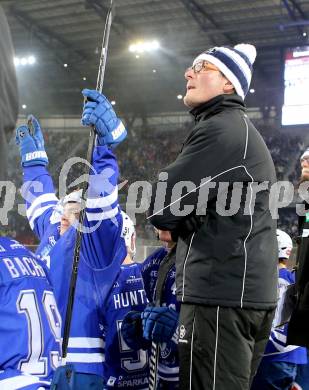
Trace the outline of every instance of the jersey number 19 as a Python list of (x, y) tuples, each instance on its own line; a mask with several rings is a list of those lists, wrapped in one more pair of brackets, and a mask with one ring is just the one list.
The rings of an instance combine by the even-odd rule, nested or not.
[[(40, 376), (46, 376), (48, 373), (48, 359), (50, 359), (50, 365), (54, 370), (58, 367), (61, 358), (59, 351), (61, 351), (61, 318), (52, 291), (45, 290), (42, 295), (42, 305), (45, 312), (41, 313), (36, 291), (31, 289), (32, 290), (21, 290), (16, 303), (18, 313), (26, 316), (28, 328), (28, 355), (26, 359), (20, 361), (19, 366), (20, 370), (29, 374)], [(54, 351), (50, 352), (50, 356), (44, 356), (44, 332), (42, 320), (42, 315), (46, 316), (50, 330), (55, 340), (59, 345), (58, 351)]]

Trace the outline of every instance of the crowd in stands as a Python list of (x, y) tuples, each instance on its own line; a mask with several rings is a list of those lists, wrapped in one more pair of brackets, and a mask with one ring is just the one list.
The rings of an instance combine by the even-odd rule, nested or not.
[(286, 232), (291, 236), (294, 238), (298, 235), (298, 231), (297, 216), (295, 213), (295, 207), (287, 207), (285, 208), (279, 209), (279, 211), (278, 228)]
[[(126, 199), (126, 192), (129, 185), (138, 180), (153, 181), (159, 171), (175, 159), (188, 132), (188, 124), (182, 128), (163, 132), (158, 129), (138, 128), (130, 129), (130, 136), (116, 151), (120, 169), (120, 181), (128, 180), (128, 184), (119, 192), (124, 204)], [(272, 129), (265, 128), (262, 135), (269, 148), (275, 164), (278, 180), (289, 180), (296, 186), (299, 176), (299, 156), (306, 146), (303, 139), (290, 133), (276, 132)], [(64, 163), (69, 157), (76, 156), (86, 158), (88, 132), (80, 132), (65, 134), (61, 132), (46, 131), (45, 136), (46, 149), (49, 157), (49, 169), (57, 189), (59, 184), (59, 174)], [(24, 217), (19, 215), (16, 207), (9, 214), (11, 234), (18, 239), (34, 242), (33, 236)], [(14, 144), (13, 138), (10, 144), (10, 166), (9, 177), (19, 189), (22, 181), (21, 170), (16, 163), (19, 159), (18, 149)], [(296, 232), (297, 215), (292, 210), (281, 214), (278, 222), (278, 226), (293, 236)], [(137, 232), (141, 236), (147, 238), (153, 238), (153, 230), (143, 215), (138, 218)], [(70, 171), (67, 184), (71, 183), (81, 175), (82, 163), (76, 163)], [(22, 203), (21, 196), (18, 203)]]
[(295, 136), (286, 134), (279, 133), (281, 134), (269, 135), (265, 135), (264, 139), (270, 151), (276, 168), (277, 178), (279, 180), (290, 180), (293, 184), (297, 184), (300, 174), (299, 156), (301, 155), (301, 151), (305, 151), (306, 147), (303, 141), (299, 136)]

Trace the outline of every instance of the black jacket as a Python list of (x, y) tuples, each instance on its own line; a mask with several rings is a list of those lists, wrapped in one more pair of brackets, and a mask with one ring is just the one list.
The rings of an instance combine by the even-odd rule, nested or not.
[[(262, 138), (245, 113), (245, 108), (242, 99), (236, 95), (220, 95), (191, 111), (195, 118), (196, 123), (183, 145), (182, 149), (176, 160), (164, 170), (168, 174), (165, 200), (161, 190), (166, 183), (158, 183), (154, 184), (150, 211), (151, 221), (154, 226), (163, 230), (171, 230), (174, 237), (178, 236), (176, 271), (177, 297), (180, 301), (200, 304), (263, 309), (269, 309), (276, 306), (277, 298), (277, 257), (276, 220), (272, 219), (269, 208), (269, 189), (276, 179), (275, 170), (271, 156)], [(234, 205), (231, 213), (225, 212), (224, 207), (228, 210), (230, 205)], [(209, 184), (216, 187), (209, 189)], [(184, 197), (179, 202), (180, 194)]]
[(304, 203), (306, 214), (307, 215), (299, 217), (299, 232), (298, 243), (297, 258), (296, 281), (297, 301), (296, 306), (289, 323), (288, 332), (288, 337), (287, 342), (290, 344), (304, 346), (309, 348), (309, 269), (309, 203)]

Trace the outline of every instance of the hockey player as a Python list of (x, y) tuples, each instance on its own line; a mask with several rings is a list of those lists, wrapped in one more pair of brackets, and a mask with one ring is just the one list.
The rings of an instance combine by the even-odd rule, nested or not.
[[(270, 336), (264, 355), (252, 384), (251, 390), (274, 390), (276, 389), (289, 390), (296, 378), (298, 365), (307, 364), (307, 353), (305, 348), (292, 345), (287, 345), (287, 335), (288, 323), (280, 327), (273, 327)], [(280, 310), (283, 303), (284, 293), (289, 285), (295, 283), (295, 274), (287, 268), (287, 261), (293, 248), (292, 241), (289, 235), (281, 230), (277, 229), (277, 234), (279, 254), (279, 261), (278, 265), (279, 271), (278, 289), (279, 293), (279, 299), (276, 313), (274, 323), (277, 323), (276, 319), (277, 313)]]
[(61, 353), (61, 318), (55, 300), (52, 288), (44, 264), (22, 245), (18, 242), (9, 238), (0, 237), (0, 371), (0, 390), (15, 390), (20, 389), (29, 390), (50, 389), (50, 382), (53, 372), (60, 363)]
[[(158, 230), (158, 238), (164, 243), (164, 247), (160, 248), (147, 257), (142, 266), (142, 271), (147, 297), (151, 304), (138, 316), (133, 312), (127, 316), (123, 337), (133, 346), (148, 346), (147, 342), (155, 341), (160, 343), (158, 366), (158, 381), (157, 388), (161, 390), (175, 390), (179, 388), (179, 376), (178, 341), (178, 332), (174, 333), (178, 323), (178, 314), (180, 310), (180, 305), (176, 298), (175, 270), (175, 259), (176, 249), (175, 245), (165, 233), (166, 232)], [(162, 291), (160, 295), (158, 291), (158, 277), (163, 269)], [(144, 327), (138, 332), (136, 327)], [(139, 322), (139, 319), (143, 319), (143, 323)]]
[(133, 261), (136, 252), (135, 241), (135, 229), (132, 221), (126, 213), (122, 212), (123, 218), (123, 233), (127, 249), (127, 255), (121, 267), (121, 270), (113, 286), (113, 288), (105, 304), (103, 314), (103, 318), (105, 346), (104, 379), (105, 389), (115, 389), (124, 388), (138, 390), (148, 390), (149, 367), (148, 360), (148, 351), (143, 349), (133, 350), (126, 344), (121, 334), (121, 328), (122, 322), (126, 314), (131, 310), (135, 310), (142, 311), (147, 305), (147, 300), (141, 273), (141, 264)]
[[(122, 123), (116, 116), (109, 101), (98, 92), (85, 89), (82, 94), (89, 100), (84, 105), (82, 120), (84, 126), (94, 126), (97, 134), (97, 143), (93, 152), (86, 206), (86, 214), (83, 229), (87, 229), (82, 238), (80, 258), (68, 350), (67, 361), (73, 364), (77, 373), (76, 377), (77, 389), (103, 388), (103, 367), (104, 355), (102, 334), (99, 323), (99, 312), (126, 255), (125, 243), (122, 237), (122, 216), (119, 208), (117, 187), (118, 169), (115, 157), (110, 148), (122, 142), (126, 136), (126, 131)], [(49, 257), (51, 278), (60, 312), (64, 318), (66, 309), (76, 233), (76, 229), (70, 225), (75, 218), (67, 218), (66, 223), (59, 222), (59, 214), (56, 207), (58, 203), (51, 178), (46, 168), (48, 160), (44, 147), (43, 135), (38, 121), (32, 117), (33, 130), (27, 126), (18, 127), (16, 138), (20, 148), (24, 177), (24, 194), (29, 222), (41, 241), (38, 253)], [(75, 209), (73, 213), (77, 217), (79, 211)]]
[[(78, 221), (80, 210), (81, 212), (81, 190), (75, 190), (70, 193), (60, 200), (55, 199), (57, 202), (54, 208), (53, 207), (49, 208), (52, 213), (47, 230), (49, 230), (43, 234), (43, 238), (38, 247), (36, 252), (47, 265), (50, 269), (50, 257), (49, 253), (58, 240), (70, 227), (72, 225)], [(39, 220), (38, 217), (33, 225), (34, 230), (37, 232), (40, 228)], [(37, 234), (39, 238), (41, 234)]]

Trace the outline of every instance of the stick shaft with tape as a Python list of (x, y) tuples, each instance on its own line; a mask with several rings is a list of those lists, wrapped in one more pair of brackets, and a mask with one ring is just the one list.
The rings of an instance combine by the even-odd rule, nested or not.
[[(62, 365), (66, 364), (67, 351), (68, 347), (74, 300), (80, 256), (80, 251), (82, 239), (82, 229), (85, 216), (85, 201), (83, 201), (82, 208), (80, 214), (76, 240), (75, 243), (74, 253), (72, 269), (67, 306), (64, 328), (64, 332), (62, 348), (62, 357), (63, 355)], [(96, 90), (101, 93), (103, 88), (104, 79), (108, 48), (109, 38), (113, 15), (113, 0), (111, 0), (110, 7), (107, 16), (104, 29), (98, 74)], [(86, 160), (91, 164), (93, 151), (95, 143), (95, 134), (94, 127), (92, 127), (89, 136), (89, 141)], [(90, 168), (87, 165), (86, 172), (86, 179), (83, 183), (82, 187), (83, 193), (83, 197), (86, 197), (86, 193), (88, 188)]]
[[(163, 260), (160, 265), (158, 274), (155, 293), (155, 297), (154, 301), (156, 306), (162, 306), (165, 286), (167, 280), (168, 274), (171, 268), (175, 263), (175, 257), (176, 247), (171, 249), (171, 250)], [(160, 344), (153, 341), (152, 342), (149, 363), (149, 390), (156, 390), (158, 382), (158, 366), (160, 354)]]

